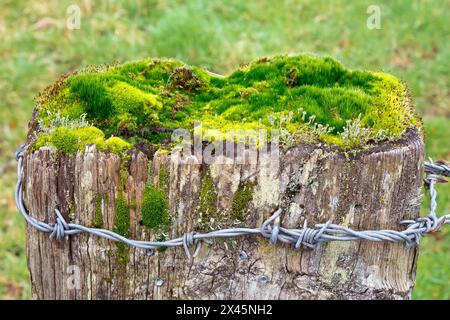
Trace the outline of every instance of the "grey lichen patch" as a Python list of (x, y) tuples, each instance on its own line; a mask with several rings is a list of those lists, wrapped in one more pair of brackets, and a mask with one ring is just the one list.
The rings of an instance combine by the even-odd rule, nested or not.
[(281, 190), (279, 170), (279, 162), (273, 160), (275, 159), (269, 155), (262, 155), (259, 160), (259, 169), (257, 177), (257, 183), (254, 188), (253, 203), (255, 207), (273, 207), (279, 204), (281, 195)]

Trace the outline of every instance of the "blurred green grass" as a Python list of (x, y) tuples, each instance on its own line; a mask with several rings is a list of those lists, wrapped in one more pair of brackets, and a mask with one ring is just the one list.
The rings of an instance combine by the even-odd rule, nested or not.
[[(30, 299), (30, 288), (25, 258), (24, 223), (16, 212), (12, 196), (15, 180), (14, 150), (25, 138), (27, 121), (31, 116), (34, 96), (62, 73), (90, 64), (98, 64), (152, 57), (172, 57), (224, 74), (258, 56), (282, 53), (309, 52), (332, 54), (349, 67), (388, 71), (396, 75), (409, 85), (418, 110), (424, 117), (427, 134), (427, 155), (437, 158), (450, 159), (449, 137), (450, 133), (450, 40), (450, 2), (436, 0), (422, 1), (377, 1), (381, 9), (381, 30), (370, 30), (366, 28), (367, 8), (373, 1), (320, 1), (314, 0), (273, 2), (269, 0), (249, 1), (231, 0), (219, 2), (206, 0), (142, 1), (58, 1), (54, 0), (36, 1), (3, 0), (0, 5), (0, 186), (0, 299)], [(450, 299), (450, 233), (448, 228), (441, 233), (424, 238), (421, 245), (416, 288), (413, 295), (415, 299)], [(66, 26), (67, 6), (77, 3), (81, 9), (81, 29), (69, 31)], [(438, 186), (440, 212), (450, 211), (450, 185)], [(423, 215), (428, 202), (424, 201)]]

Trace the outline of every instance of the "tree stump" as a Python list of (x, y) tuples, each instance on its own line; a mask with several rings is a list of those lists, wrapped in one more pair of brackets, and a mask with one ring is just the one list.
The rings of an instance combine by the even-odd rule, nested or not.
[[(128, 163), (121, 163), (120, 156), (100, 152), (93, 145), (73, 156), (51, 152), (46, 146), (32, 153), (27, 151), (24, 161), (24, 199), (31, 216), (46, 222), (55, 222), (54, 207), (59, 208), (66, 219), (88, 226), (100, 225), (106, 229), (114, 230), (119, 201), (129, 216), (129, 238), (155, 241), (156, 232), (142, 225), (141, 209), (145, 187), (149, 182), (167, 194), (171, 219), (168, 238), (175, 238), (195, 229), (222, 228), (236, 226), (232, 218), (239, 214), (244, 220), (240, 225), (258, 228), (276, 207), (282, 208), (281, 225), (290, 228), (302, 226), (306, 218), (310, 226), (328, 221), (358, 230), (375, 229), (401, 229), (400, 220), (417, 218), (420, 206), (424, 147), (422, 139), (416, 130), (409, 130), (400, 141), (383, 143), (350, 156), (312, 145), (298, 145), (282, 152), (279, 165), (274, 169), (270, 156), (259, 156), (257, 164), (238, 164), (222, 161), (208, 165), (172, 163), (168, 154), (158, 153), (150, 160), (141, 152), (133, 152)], [(268, 239), (255, 235), (231, 239), (217, 239), (210, 245), (203, 245), (197, 257), (190, 263), (181, 247), (160, 250), (149, 257), (144, 250), (118, 245), (114, 242), (83, 234), (72, 236), (67, 240), (51, 241), (48, 235), (27, 227), (27, 255), (32, 284), (32, 296), (36, 299), (409, 299), (415, 282), (417, 248), (408, 249), (401, 243), (378, 243), (366, 241), (334, 242), (320, 244), (315, 250), (299, 249), (280, 243), (270, 246)]]

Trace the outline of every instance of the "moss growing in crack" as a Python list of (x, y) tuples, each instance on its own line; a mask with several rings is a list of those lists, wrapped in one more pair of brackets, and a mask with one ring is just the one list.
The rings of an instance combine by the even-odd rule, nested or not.
[(232, 200), (231, 209), (231, 217), (236, 220), (240, 221), (244, 221), (247, 216), (249, 203), (253, 200), (253, 191), (254, 185), (251, 183), (240, 183), (237, 190), (234, 195)]
[(169, 194), (169, 175), (166, 168), (162, 167), (161, 167), (158, 173), (158, 177), (159, 189), (163, 193), (167, 195)]
[(156, 229), (159, 228), (164, 229), (168, 227), (170, 223), (169, 207), (168, 198), (166, 194), (152, 185), (148, 184), (144, 190), (143, 198), (141, 208), (141, 215), (142, 223), (146, 226), (152, 229)]
[(69, 221), (71, 222), (75, 221), (75, 216), (76, 214), (75, 209), (76, 211), (75, 207), (75, 203), (74, 201), (70, 203), (69, 208)]
[(119, 173), (120, 181), (120, 187), (123, 191), (123, 189), (127, 182), (129, 174), (128, 169), (126, 162), (127, 161), (122, 161), (120, 165)]
[[(83, 114), (87, 114), (87, 119), (105, 135), (94, 141), (110, 152), (122, 153), (138, 141), (159, 146), (166, 143), (171, 131), (177, 128), (192, 129), (193, 121), (201, 121), (203, 131), (213, 128), (230, 129), (236, 128), (247, 129), (282, 129), (295, 138), (295, 142), (300, 142), (305, 132), (316, 141), (348, 148), (357, 148), (365, 145), (369, 141), (397, 140), (410, 126), (421, 130), (421, 123), (415, 114), (405, 85), (395, 77), (385, 73), (347, 69), (333, 58), (303, 54), (294, 56), (279, 56), (259, 59), (223, 78), (208, 73), (198, 68), (187, 66), (180, 61), (151, 59), (107, 67), (85, 69), (59, 81), (37, 100), (38, 122), (48, 124), (58, 114), (74, 122)], [(68, 153), (84, 148), (84, 144), (93, 141), (80, 138), (80, 133), (59, 129), (55, 135), (44, 130), (38, 137), (35, 148), (49, 145)], [(347, 139), (354, 133), (364, 132), (358, 139)]]
[[(156, 237), (156, 241), (161, 242), (163, 242), (169, 240), (168, 236), (164, 233), (162, 232)], [(156, 250), (158, 250), (158, 252), (164, 252), (169, 248), (167, 247), (160, 247)]]
[[(130, 208), (127, 203), (126, 199), (123, 193), (120, 190), (116, 199), (115, 210), (114, 226), (113, 231), (125, 237), (129, 237), (130, 229)], [(126, 263), (128, 258), (128, 254), (127, 245), (118, 241), (116, 244), (117, 245), (118, 253), (120, 261)]]
[(134, 197), (131, 201), (130, 207), (132, 210), (136, 210), (137, 208), (137, 202), (135, 198)]
[(211, 218), (216, 218), (217, 208), (217, 194), (214, 183), (209, 173), (207, 171), (202, 179), (199, 201), (199, 226), (202, 228), (206, 228), (211, 222)]
[(102, 206), (102, 198), (99, 196), (98, 195), (96, 202), (96, 210), (93, 225), (96, 228), (101, 228), (103, 227), (103, 223)]

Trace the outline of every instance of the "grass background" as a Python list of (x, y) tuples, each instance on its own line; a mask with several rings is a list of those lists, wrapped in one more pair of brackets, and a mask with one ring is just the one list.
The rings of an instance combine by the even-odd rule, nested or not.
[[(27, 122), (31, 116), (34, 96), (62, 73), (87, 65), (139, 59), (146, 57), (174, 57), (219, 73), (226, 73), (258, 56), (282, 53), (311, 52), (331, 54), (350, 67), (388, 71), (403, 79), (410, 87), (418, 110), (423, 116), (427, 132), (426, 147), (428, 156), (450, 160), (450, 91), (450, 2), (445, 0), (357, 1), (275, 1), (271, 0), (245, 1), (240, 0), (214, 1), (203, 0), (181, 1), (138, 0), (134, 1), (59, 1), (55, 0), (35, 1), (1, 0), (0, 8), (0, 299), (30, 299), (30, 287), (25, 256), (24, 223), (16, 211), (13, 196), (16, 163), (13, 157), (14, 151), (25, 138)], [(450, 228), (446, 228), (443, 232), (424, 238), (421, 245), (416, 288), (413, 295), (414, 299), (450, 299)], [(366, 27), (367, 7), (375, 3), (381, 7), (381, 30), (370, 30)], [(81, 8), (81, 29), (71, 30), (66, 28), (67, 7), (75, 3)], [(439, 198), (439, 212), (448, 212), (450, 208), (450, 188), (450, 184), (438, 186)], [(421, 213), (426, 214), (426, 200)]]

